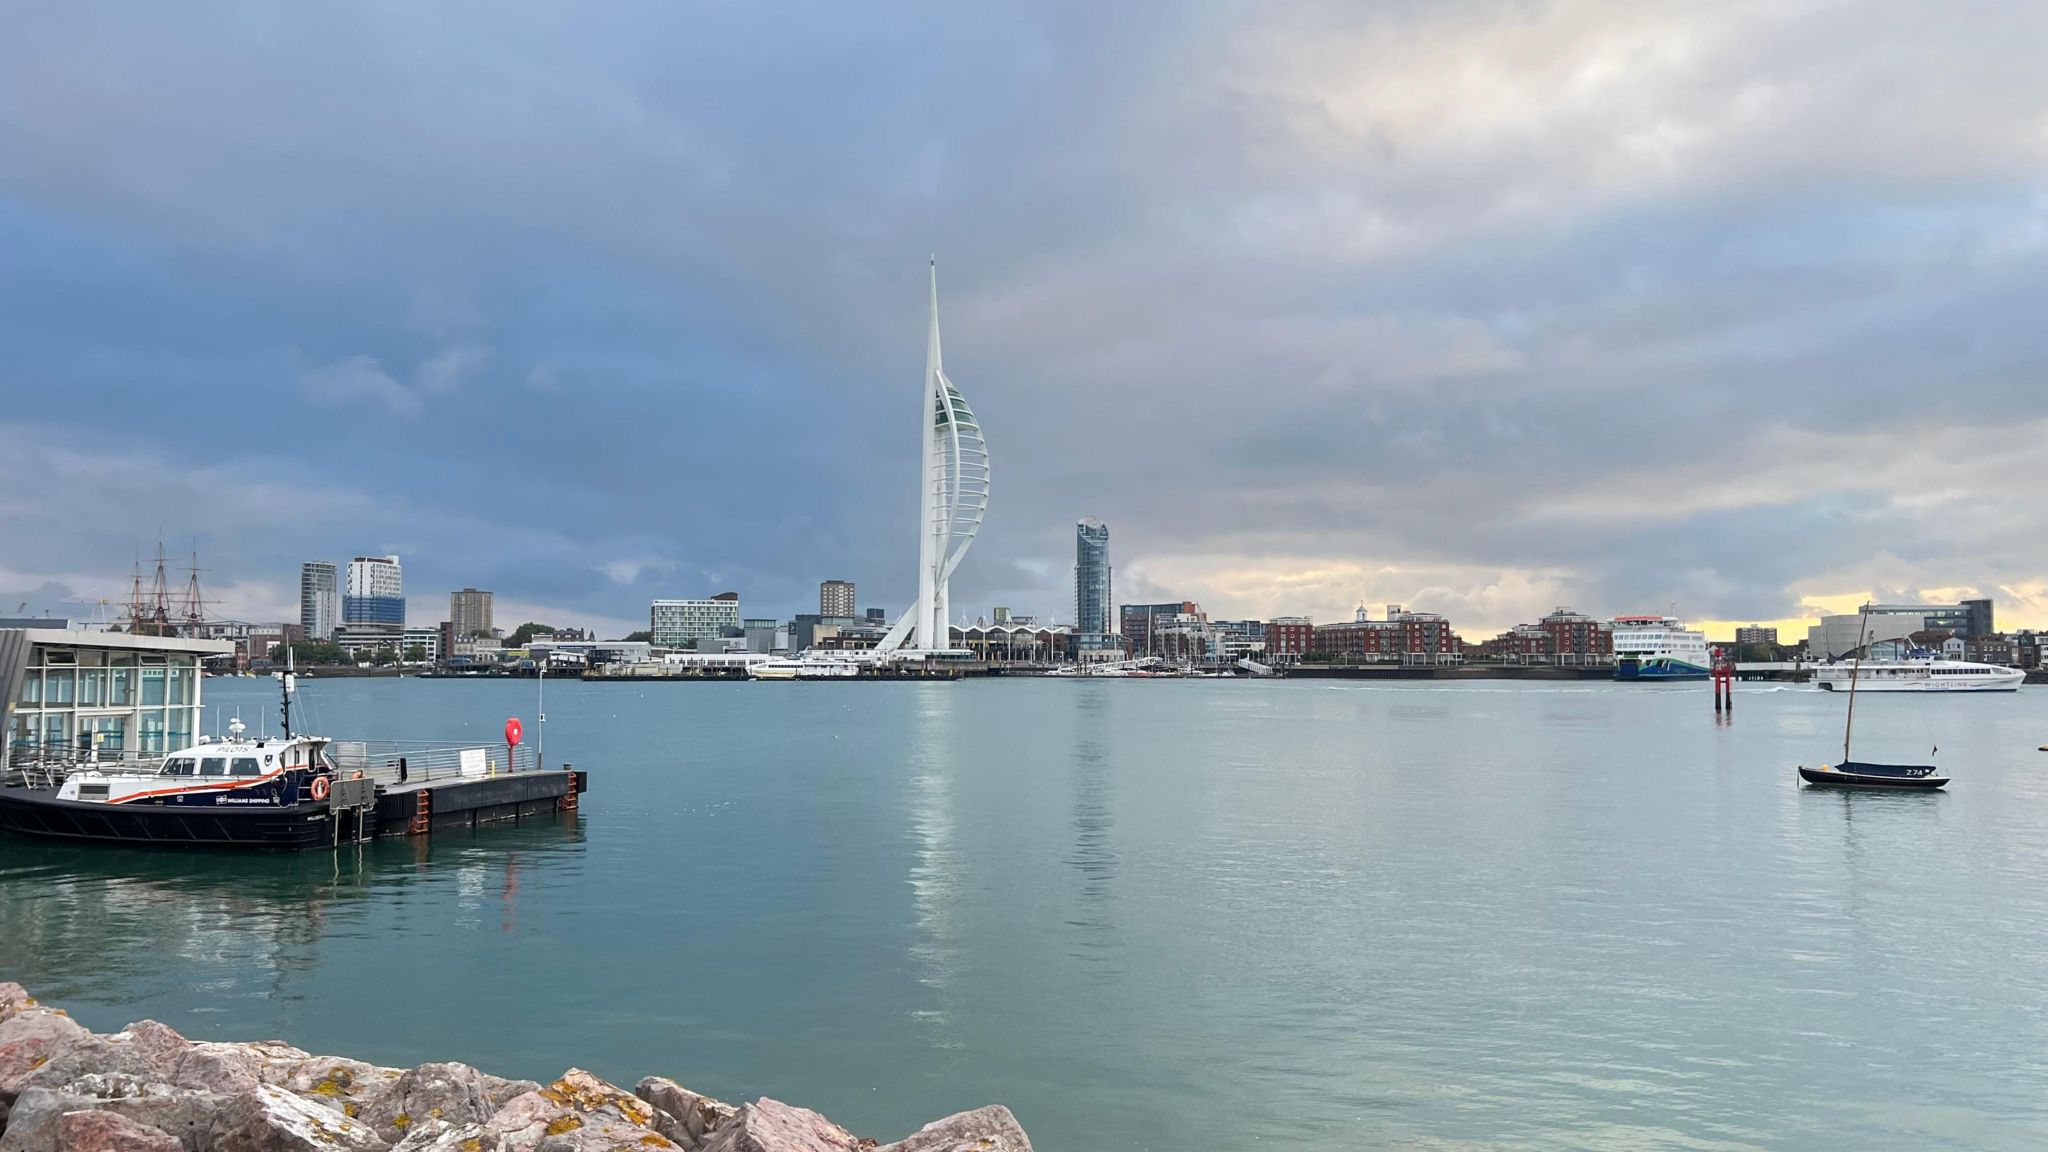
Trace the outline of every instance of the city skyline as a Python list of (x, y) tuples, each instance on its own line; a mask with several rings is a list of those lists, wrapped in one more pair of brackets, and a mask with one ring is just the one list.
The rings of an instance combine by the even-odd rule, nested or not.
[[(204, 554), (223, 615), (290, 621), (305, 557), (402, 554), (422, 596), (476, 584), (498, 590), (500, 617), (630, 626), (651, 599), (735, 590), (763, 612), (795, 613), (829, 574), (857, 579), (900, 612), (917, 579), (904, 545), (903, 387), (917, 373), (926, 253), (949, 259), (948, 318), (980, 415), (1004, 430), (1002, 505), (951, 590), (954, 603), (1067, 614), (1072, 519), (1091, 513), (1117, 525), (1117, 594), (1135, 603), (1194, 598), (1222, 616), (1343, 618), (1358, 601), (1431, 607), (1480, 635), (1569, 603), (1604, 612), (1670, 611), (1708, 627), (1802, 622), (1861, 601), (1997, 599), (2013, 626), (2048, 625), (2048, 548), (2011, 504), (2009, 481), (2048, 465), (2048, 340), (2032, 317), (2048, 277), (2036, 184), (2048, 159), (2024, 46), (2045, 15), (2026, 9), (1998, 26), (1867, 11), (1558, 3), (1337, 10), (1320, 5), (1182, 6), (1157, 14), (997, 6), (968, 25), (923, 14), (628, 8), (566, 26), (513, 7), (485, 27), (445, 11), (280, 11), (239, 23), (149, 12), (111, 23), (66, 7), (22, 13), (2, 48), (0, 281), (9, 284), (0, 487), (33, 495), (0, 518), (0, 599), (85, 617), (158, 533)], [(145, 91), (120, 82), (137, 58), (164, 62)], [(685, 495), (648, 479), (680, 463), (693, 478)]]

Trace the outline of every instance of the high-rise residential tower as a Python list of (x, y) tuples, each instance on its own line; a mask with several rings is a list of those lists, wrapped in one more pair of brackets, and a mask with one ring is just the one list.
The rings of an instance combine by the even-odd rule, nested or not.
[(379, 557), (356, 557), (348, 566), (342, 605), (342, 623), (349, 625), (370, 625), (404, 627), (406, 615), (402, 571), (398, 555)]
[(918, 599), (890, 630), (878, 649), (950, 650), (949, 579), (973, 542), (985, 513), (990, 490), (989, 458), (980, 425), (959, 390), (943, 372), (934, 261), (932, 268), (926, 375), (920, 405), (921, 470)]
[(1109, 557), (1109, 531), (1106, 524), (1090, 516), (1077, 522), (1075, 579), (1076, 599), (1076, 635), (1083, 638), (1107, 636), (1112, 633), (1112, 573)]
[(480, 633), (487, 634), (493, 630), (493, 592), (466, 588), (451, 594), (450, 622), (452, 635), (456, 638), (467, 639)]
[(819, 605), (819, 614), (824, 617), (854, 617), (856, 613), (856, 586), (852, 581), (828, 580), (820, 584)]
[(300, 608), (300, 626), (307, 640), (324, 642), (332, 639), (340, 614), (338, 568), (333, 562), (305, 562), (301, 569)]

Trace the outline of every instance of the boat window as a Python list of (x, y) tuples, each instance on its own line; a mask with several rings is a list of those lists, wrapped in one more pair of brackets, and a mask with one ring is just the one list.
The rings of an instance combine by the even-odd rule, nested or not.
[(189, 776), (194, 774), (195, 764), (191, 758), (183, 757), (168, 759), (159, 774), (165, 776)]
[(201, 760), (199, 775), (207, 777), (215, 777), (227, 775), (227, 760), (223, 757), (208, 757)]
[(258, 761), (253, 757), (236, 757), (232, 763), (232, 775), (239, 777), (252, 777), (260, 775)]

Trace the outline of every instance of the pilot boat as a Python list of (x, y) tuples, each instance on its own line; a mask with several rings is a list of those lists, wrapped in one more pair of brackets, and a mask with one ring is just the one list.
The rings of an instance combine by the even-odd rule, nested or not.
[[(358, 770), (345, 779), (329, 754), (329, 739), (290, 732), (291, 673), (284, 681), (284, 737), (249, 739), (239, 718), (231, 723), (227, 740), (202, 739), (153, 763), (88, 763), (60, 768), (27, 768), (18, 773), (19, 782), (0, 788), (0, 829), (38, 837), (124, 843), (301, 848), (327, 844), (338, 836), (337, 820), (347, 822), (347, 838), (366, 836), (374, 831), (373, 786)], [(335, 789), (351, 789), (349, 804)]]

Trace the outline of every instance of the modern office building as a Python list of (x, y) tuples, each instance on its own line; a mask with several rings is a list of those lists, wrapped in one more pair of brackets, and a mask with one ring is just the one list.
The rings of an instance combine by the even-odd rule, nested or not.
[(1077, 522), (1076, 533), (1075, 594), (1076, 598), (1075, 632), (1085, 647), (1090, 638), (1111, 635), (1114, 630), (1112, 590), (1112, 571), (1109, 558), (1109, 531), (1106, 525), (1092, 516)]
[(44, 628), (0, 629), (0, 731), (6, 734), (0, 749), (0, 771), (42, 763), (159, 755), (191, 744), (204, 729), (200, 665), (204, 659), (234, 656), (234, 642)]
[(1871, 604), (1860, 613), (1829, 614), (1808, 629), (1808, 648), (1811, 658), (1823, 660), (1840, 659), (1854, 654), (1859, 637), (1868, 645), (1906, 639), (1921, 631), (1943, 631), (1966, 640), (1985, 638), (1994, 634), (1993, 604), (1989, 599), (1975, 599), (1948, 605), (1920, 604)]
[(772, 618), (744, 618), (741, 626), (748, 652), (766, 653), (774, 651), (776, 638), (781, 629), (780, 622)]
[(449, 621), (453, 635), (457, 637), (472, 637), (480, 633), (487, 634), (493, 630), (494, 597), (492, 592), (467, 588), (452, 593)]
[[(1206, 620), (1206, 615), (1197, 602), (1167, 602), (1148, 604), (1125, 604), (1118, 608), (1119, 633), (1132, 653), (1139, 655), (1151, 654), (1155, 622), (1170, 621), (1182, 615), (1193, 615)], [(1079, 569), (1077, 565), (1077, 589), (1079, 586)]]
[(300, 626), (307, 640), (321, 642), (330, 640), (340, 620), (339, 577), (337, 566), (331, 562), (306, 562), (301, 568), (300, 607)]
[(348, 566), (342, 604), (341, 623), (347, 625), (378, 625), (404, 628), (406, 616), (402, 571), (398, 555), (379, 557), (356, 557)]
[(853, 617), (856, 613), (856, 588), (854, 582), (838, 580), (828, 580), (821, 583), (819, 595), (819, 615), (829, 617)]
[(918, 595), (910, 610), (890, 629), (877, 647), (883, 650), (953, 651), (949, 621), (949, 580), (977, 535), (990, 494), (990, 468), (986, 443), (976, 417), (955, 384), (943, 373), (934, 263), (932, 268), (927, 363), (918, 424), (922, 455), (920, 491)]
[(742, 626), (738, 593), (723, 593), (708, 599), (666, 599), (653, 601), (650, 610), (651, 641), (655, 646), (676, 649), (693, 649), (699, 640), (724, 637), (727, 629), (739, 630)]

